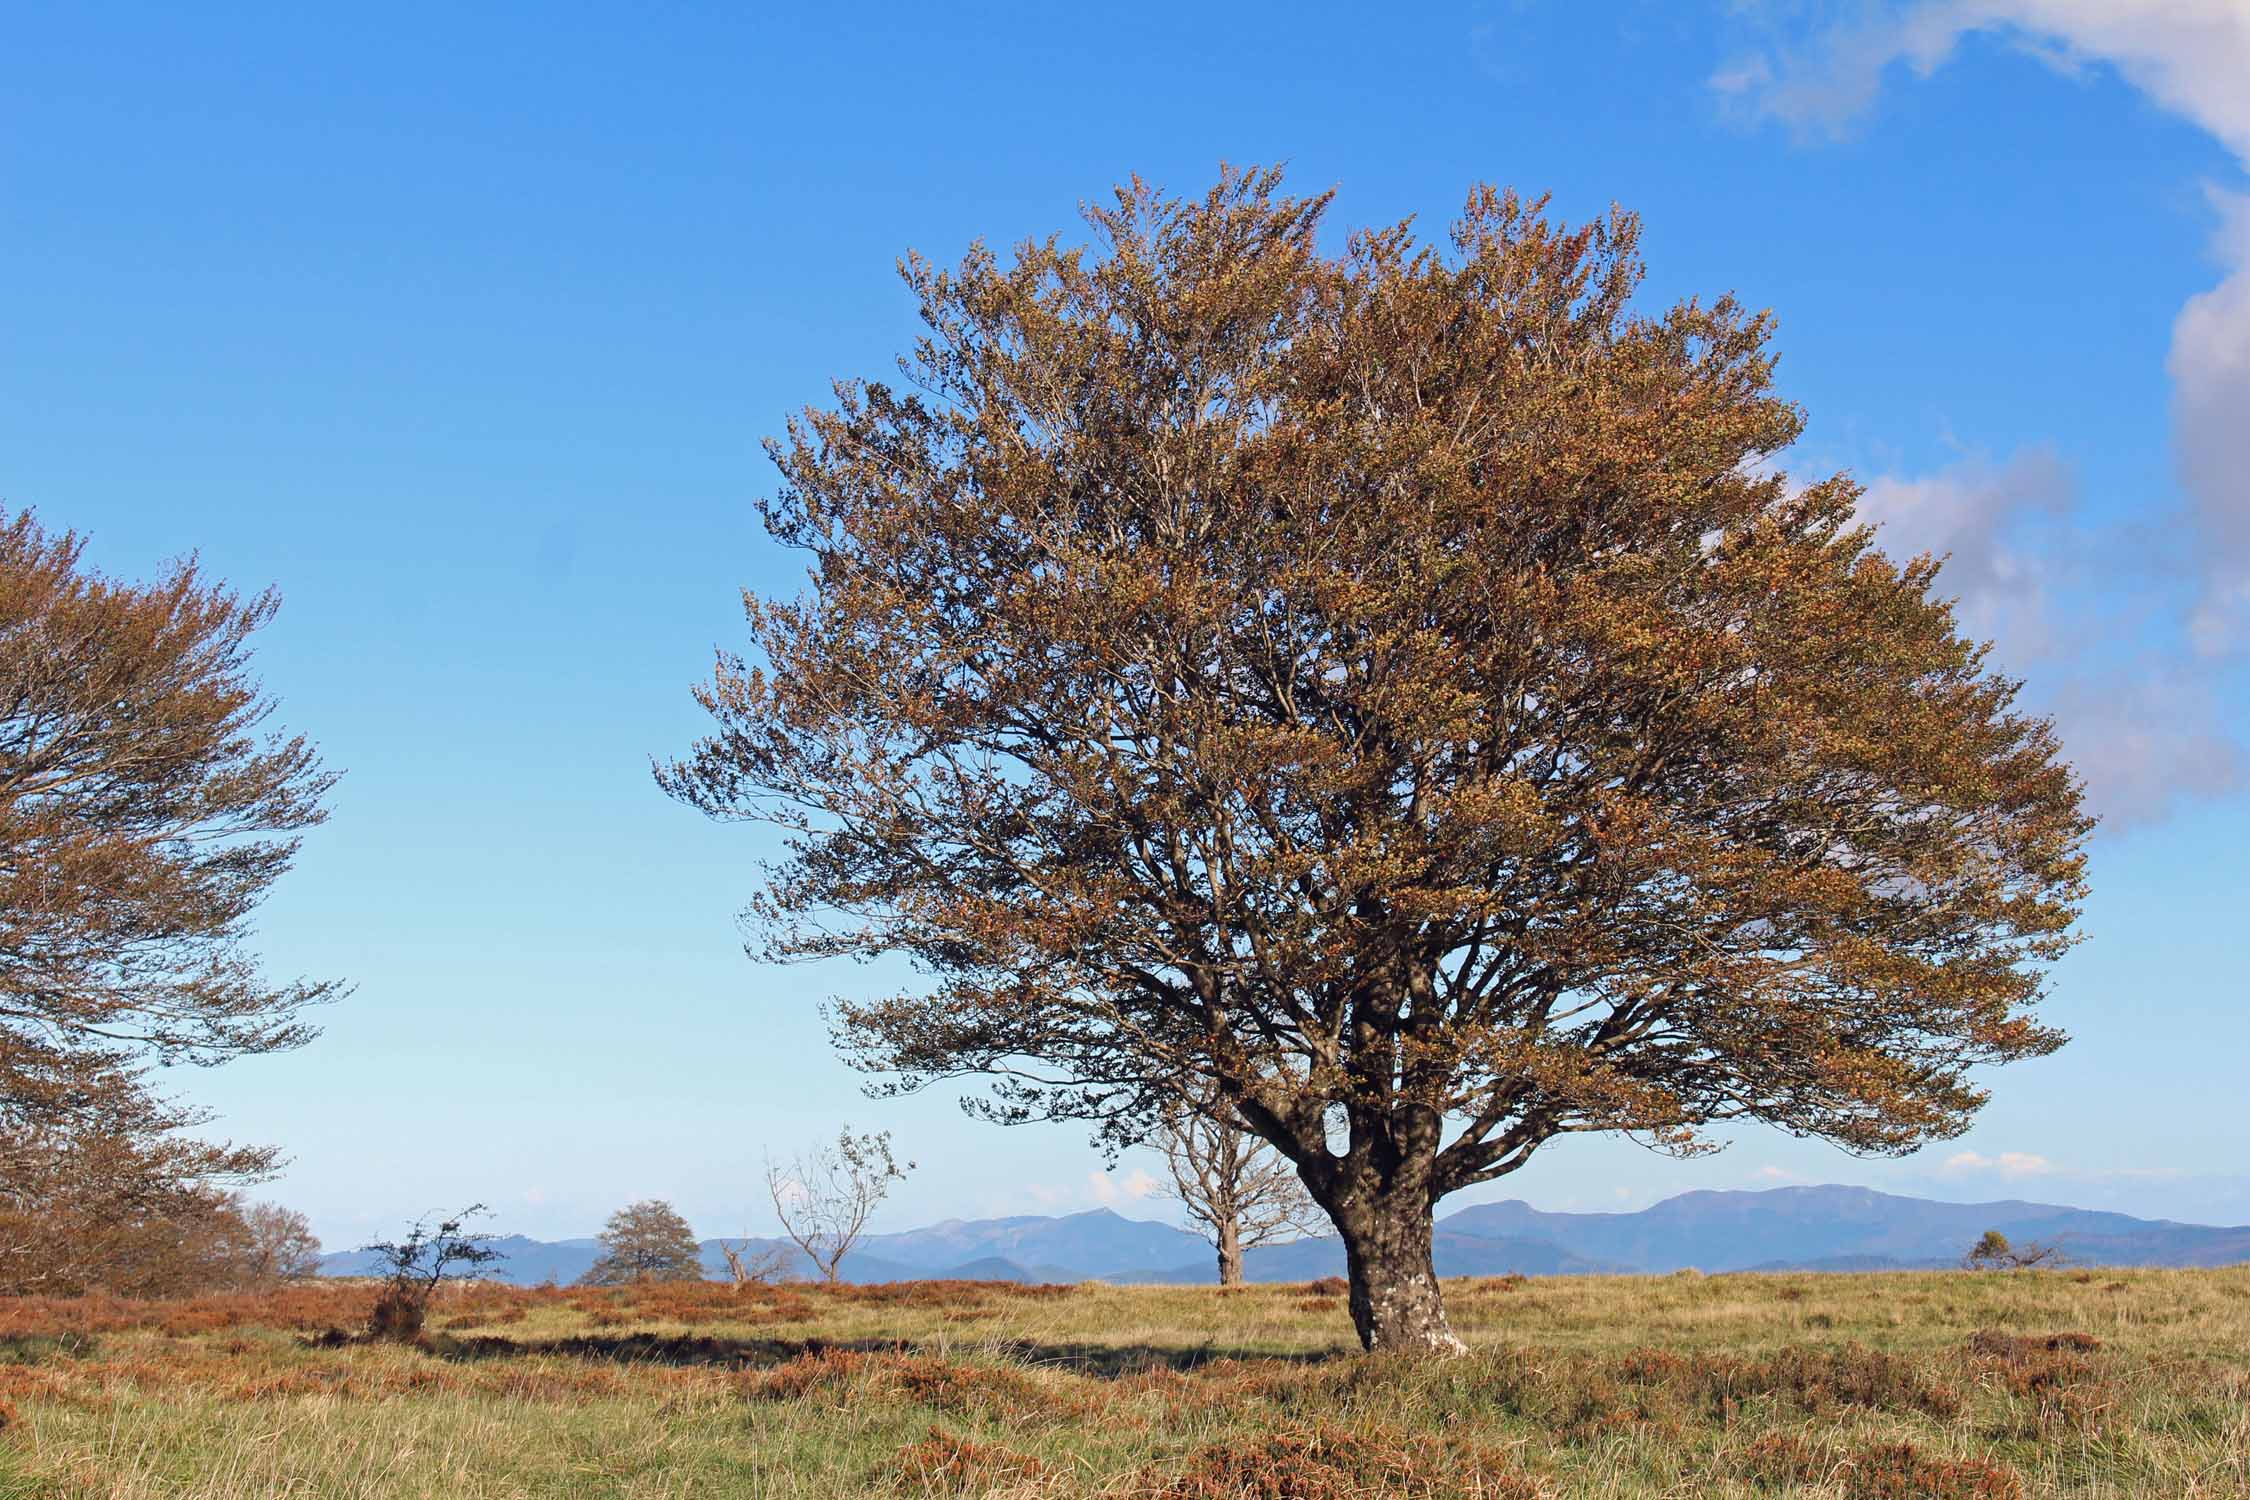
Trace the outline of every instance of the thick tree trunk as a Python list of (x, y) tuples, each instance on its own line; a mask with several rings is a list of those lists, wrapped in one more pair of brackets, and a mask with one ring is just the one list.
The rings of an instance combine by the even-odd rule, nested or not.
[(1238, 1223), (1231, 1218), (1224, 1218), (1217, 1226), (1217, 1257), (1220, 1286), (1239, 1286), (1244, 1280), (1242, 1250), (1240, 1243)]
[(1351, 1315), (1364, 1347), (1372, 1352), (1464, 1353), (1466, 1347), (1448, 1325), (1433, 1260), (1433, 1216), (1427, 1196), (1403, 1193), (1354, 1205), (1350, 1212), (1336, 1216), (1347, 1254)]

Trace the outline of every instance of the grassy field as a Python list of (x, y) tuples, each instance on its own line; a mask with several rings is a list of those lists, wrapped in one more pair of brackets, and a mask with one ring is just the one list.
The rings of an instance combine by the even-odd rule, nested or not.
[(2007, 1497), (2250, 1496), (2250, 1267), (2238, 1270), (1492, 1280), (1448, 1283), (1453, 1319), (1474, 1352), (1463, 1360), (1383, 1361), (1353, 1354), (1343, 1302), (1320, 1284), (1220, 1290), (913, 1283), (869, 1288), (448, 1289), (423, 1349), (350, 1342), (373, 1292), (345, 1284), (177, 1303), (30, 1299), (0, 1304), (0, 1496), (1002, 1496), (1295, 1497), (1832, 1497), (1836, 1500), (2003, 1500)]

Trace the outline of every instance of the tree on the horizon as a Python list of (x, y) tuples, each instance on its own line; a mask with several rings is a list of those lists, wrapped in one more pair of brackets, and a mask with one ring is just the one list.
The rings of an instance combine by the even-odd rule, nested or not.
[[(203, 1245), (239, 1214), (222, 1204), (226, 1187), (271, 1175), (278, 1151), (187, 1134), (209, 1116), (151, 1087), (152, 1068), (228, 1061), (297, 1047), (314, 1035), (302, 1013), (341, 992), (334, 982), (268, 980), (246, 948), (253, 913), (294, 859), (300, 833), (324, 820), (323, 801), (334, 781), (307, 740), (268, 732), (271, 705), (251, 673), (251, 640), (279, 608), (273, 592), (245, 598), (206, 576), (191, 557), (148, 584), (109, 578), (85, 565), (82, 537), (45, 531), (29, 511), (0, 518), (0, 1139), (0, 1286), (148, 1285), (147, 1245)], [(103, 1258), (130, 1243), (125, 1261)]]
[(611, 1214), (599, 1239), (603, 1253), (581, 1278), (583, 1285), (610, 1285), (657, 1281), (689, 1281), (702, 1279), (700, 1250), (689, 1224), (667, 1201), (650, 1199), (636, 1202)]
[(752, 660), (725, 652), (698, 695), (718, 729), (658, 777), (669, 793), (717, 817), (778, 823), (787, 842), (747, 913), (760, 952), (782, 960), (905, 954), (929, 984), (835, 1006), (839, 1043), (890, 1090), (982, 1077), (994, 1120), (1087, 1119), (1110, 1146), (1145, 1139), (1184, 1079), (1205, 1079), (1295, 1167), (1346, 1243), (1354, 1324), (1368, 1348), (1455, 1348), (1431, 1260), (1434, 1204), (1515, 1170), (1559, 1135), (1623, 1131), (1668, 1152), (1708, 1150), (1711, 1125), (1748, 1120), (1878, 1154), (1957, 1134), (1986, 1098), (1972, 1072), (2061, 1045), (2031, 1012), (2082, 902), (2086, 816), (2054, 735), (1934, 595), (1940, 562), (1883, 555), (1846, 476), (1796, 482), (1777, 467), (1805, 419), (1774, 391), (1769, 319), (1726, 298), (1639, 310), (1639, 221), (1622, 211), (1573, 229), (1508, 193), (1478, 187), (1442, 245), (1400, 223), (1320, 248), (1327, 197), (1289, 197), (1275, 172), (1230, 172), (1201, 199), (1170, 199), (1137, 182), (1088, 212), (1090, 249), (1046, 240), (903, 269), (928, 328), (896, 385), (849, 381), (769, 448), (783, 483), (762, 509), (771, 536), (808, 557), (808, 594), (746, 600)]
[(1243, 1124), (1217, 1088), (1207, 1082), (1173, 1100), (1164, 1110), (1154, 1144), (1164, 1156), (1171, 1182), (1166, 1194), (1180, 1203), (1191, 1224), (1211, 1242), (1216, 1252), (1219, 1284), (1230, 1287), (1244, 1283), (1244, 1251), (1311, 1233), (1321, 1216), (1293, 1165)]
[(893, 1153), (890, 1132), (855, 1133), (846, 1125), (833, 1144), (818, 1144), (785, 1163), (768, 1162), (766, 1178), (772, 1203), (788, 1237), (798, 1246), (827, 1284), (840, 1280), (840, 1267), (890, 1189), (916, 1167), (913, 1161), (899, 1163)]

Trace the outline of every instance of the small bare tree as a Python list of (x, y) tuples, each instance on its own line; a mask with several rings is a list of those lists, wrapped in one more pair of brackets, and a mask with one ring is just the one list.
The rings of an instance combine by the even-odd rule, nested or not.
[(786, 1231), (830, 1284), (837, 1281), (841, 1263), (892, 1184), (903, 1179), (916, 1163), (898, 1164), (892, 1152), (890, 1132), (855, 1135), (846, 1125), (833, 1145), (817, 1145), (787, 1164), (767, 1163), (767, 1184), (777, 1213)]
[(738, 1287), (767, 1285), (782, 1279), (788, 1270), (789, 1254), (779, 1246), (754, 1247), (748, 1238), (738, 1243), (721, 1240), (717, 1242), (733, 1284)]
[(1220, 1285), (1233, 1286), (1243, 1283), (1243, 1251), (1261, 1245), (1304, 1235), (1322, 1218), (1292, 1163), (1243, 1126), (1230, 1105), (1209, 1086), (1181, 1096), (1165, 1113), (1156, 1143), (1165, 1156), (1173, 1184), (1168, 1194), (1182, 1205), (1189, 1219), (1216, 1247)]

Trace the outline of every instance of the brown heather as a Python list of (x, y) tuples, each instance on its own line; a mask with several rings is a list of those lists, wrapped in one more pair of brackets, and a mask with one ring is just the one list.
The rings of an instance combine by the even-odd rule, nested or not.
[(770, 447), (782, 484), (763, 509), (770, 534), (806, 557), (807, 593), (746, 599), (749, 645), (697, 692), (716, 730), (658, 780), (709, 815), (779, 824), (787, 847), (748, 912), (761, 952), (780, 959), (906, 954), (931, 987), (837, 1006), (842, 1045), (896, 1088), (981, 1079), (995, 1120), (1083, 1119), (1112, 1141), (1143, 1138), (1182, 1094), (1209, 1095), (1288, 1160), (1347, 1245), (1354, 1326), (1368, 1348), (1454, 1349), (1431, 1263), (1432, 1209), (1446, 1194), (1508, 1174), (1558, 1135), (1625, 1131), (1671, 1151), (1701, 1150), (1714, 1123), (1752, 1119), (1866, 1152), (1902, 1151), (1961, 1130), (1984, 1100), (1974, 1072), (2061, 1044), (2031, 1011), (2082, 901), (2086, 818), (2053, 733), (1955, 624), (1935, 562), (1879, 552), (1848, 476), (1796, 481), (1773, 467), (1805, 420), (1773, 387), (1772, 320), (1727, 298), (1640, 308), (1639, 222), (1623, 211), (1571, 228), (1510, 193), (1478, 187), (1439, 246), (1396, 224), (1320, 249), (1326, 198), (1288, 197), (1274, 172), (1230, 172), (1203, 198), (1169, 199), (1137, 182), (1088, 212), (1090, 249), (1045, 240), (904, 271), (928, 329), (896, 383), (846, 382)]
[(42, 1500), (215, 1500), (245, 1496), (633, 1497), (749, 1496), (796, 1500), (893, 1495), (1022, 1500), (1371, 1500), (1388, 1496), (1648, 1500), (2151, 1500), (2250, 1496), (2250, 1269), (2124, 1272), (2100, 1281), (2056, 1275), (1729, 1276), (1452, 1282), (1446, 1290), (1469, 1352), (1454, 1360), (1362, 1355), (1343, 1307), (1292, 1284), (1219, 1289), (950, 1283), (852, 1287), (654, 1283), (616, 1288), (444, 1287), (419, 1345), (384, 1345), (359, 1337), (374, 1287), (337, 1283), (180, 1300), (10, 1299), (0, 1313), (0, 1495)]

